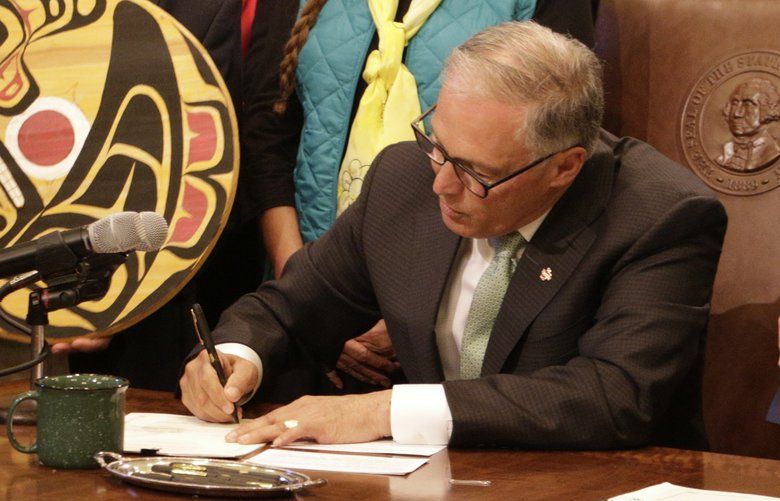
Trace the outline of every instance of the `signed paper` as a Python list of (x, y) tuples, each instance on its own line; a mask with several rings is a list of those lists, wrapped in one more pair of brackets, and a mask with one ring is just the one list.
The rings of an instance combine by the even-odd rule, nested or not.
[(224, 436), (237, 425), (233, 423), (209, 423), (192, 416), (155, 413), (129, 413), (125, 418), (124, 453), (140, 453), (142, 449), (156, 450), (155, 455), (204, 457), (219, 458), (238, 458), (256, 450), (264, 444), (243, 445), (225, 442)]

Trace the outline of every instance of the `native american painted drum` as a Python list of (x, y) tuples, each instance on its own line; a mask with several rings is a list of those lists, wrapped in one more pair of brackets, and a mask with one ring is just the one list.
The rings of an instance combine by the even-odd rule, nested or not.
[[(90, 334), (112, 334), (147, 316), (176, 294), (203, 263), (224, 227), (234, 198), (238, 173), (238, 140), (236, 120), (228, 91), (212, 61), (197, 40), (166, 12), (142, 0), (0, 0), (0, 248), (39, 238), (48, 232), (78, 227), (120, 211), (154, 211), (165, 218), (170, 228), (165, 246), (157, 252), (131, 253), (126, 263), (115, 272), (109, 291), (102, 300), (87, 302), (73, 308), (50, 313), (47, 337), (61, 339)], [(18, 320), (25, 320), (29, 289), (8, 295), (1, 307)], [(2, 321), (0, 336), (26, 342), (26, 337)]]

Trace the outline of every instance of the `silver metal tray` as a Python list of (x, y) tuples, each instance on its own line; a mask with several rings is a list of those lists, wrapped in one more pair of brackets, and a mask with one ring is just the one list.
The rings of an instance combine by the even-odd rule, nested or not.
[(127, 482), (155, 489), (180, 493), (225, 497), (271, 497), (291, 494), (299, 490), (324, 485), (327, 481), (323, 479), (312, 479), (306, 475), (289, 470), (270, 468), (239, 461), (181, 457), (127, 457), (111, 452), (99, 452), (94, 455), (96, 461), (107, 471)]

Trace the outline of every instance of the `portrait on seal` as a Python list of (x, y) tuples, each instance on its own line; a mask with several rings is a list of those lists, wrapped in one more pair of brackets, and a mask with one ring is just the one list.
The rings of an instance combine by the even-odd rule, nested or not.
[[(164, 11), (147, 2), (131, 0), (0, 0), (0, 203), (0, 244), (3, 248), (38, 238), (48, 232), (82, 226), (119, 211), (154, 211), (167, 219), (170, 229), (166, 243), (159, 252), (133, 253), (115, 275), (106, 298), (50, 314), (50, 336), (65, 339), (86, 334), (116, 332), (148, 315), (174, 295), (199, 268), (224, 228), (236, 189), (238, 162), (238, 140), (235, 115), (225, 84), (207, 54), (194, 37)], [(28, 291), (19, 291), (3, 302), (2, 308), (17, 319), (24, 319)], [(0, 324), (0, 337), (23, 339), (9, 326)]]
[(712, 188), (727, 195), (744, 196), (760, 195), (774, 189), (780, 185), (780, 53), (768, 50), (756, 50), (735, 54), (706, 69), (690, 89), (683, 107), (679, 130), (680, 146), (685, 159), (695, 173)]
[(770, 124), (780, 121), (780, 94), (771, 81), (764, 78), (752, 78), (735, 88), (722, 111), (734, 138), (723, 145), (723, 153), (717, 158), (717, 162), (724, 167), (737, 171), (752, 171), (763, 168), (780, 158), (780, 143), (773, 133)]

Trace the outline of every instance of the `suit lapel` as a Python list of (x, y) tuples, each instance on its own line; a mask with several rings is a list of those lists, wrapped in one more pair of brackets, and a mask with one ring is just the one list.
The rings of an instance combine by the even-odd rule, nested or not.
[(483, 363), (482, 375), (496, 374), (500, 372), (507, 358), (538, 314), (550, 301), (569, 278), (596, 238), (596, 232), (589, 226), (604, 209), (608, 200), (614, 176), (614, 161), (611, 151), (601, 147), (586, 164), (575, 182), (552, 210), (526, 248), (508, 288), (505, 298), (496, 320)]
[(432, 203), (427, 205), (415, 218), (413, 246), (411, 254), (412, 263), (409, 282), (408, 313), (409, 338), (418, 364), (414, 367), (404, 367), (410, 381), (422, 383), (434, 383), (444, 380), (434, 332), (436, 318), (443, 293), (461, 238), (443, 224), (435, 196)]

